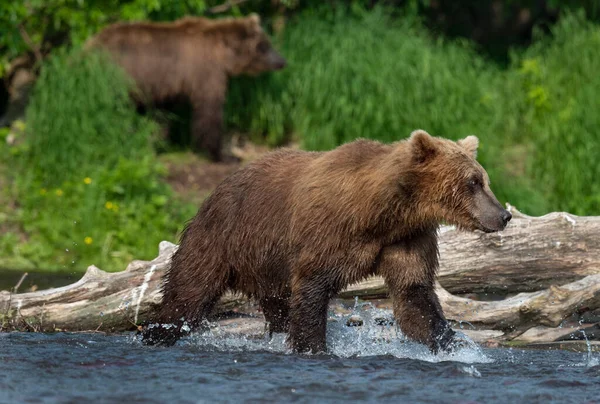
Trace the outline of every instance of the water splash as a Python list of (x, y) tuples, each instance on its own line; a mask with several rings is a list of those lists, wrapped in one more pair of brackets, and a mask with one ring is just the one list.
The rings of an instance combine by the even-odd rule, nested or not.
[[(332, 354), (341, 357), (360, 357), (380, 355), (389, 355), (399, 358), (417, 359), (430, 362), (455, 361), (467, 363), (485, 363), (494, 362), (490, 358), (486, 357), (481, 348), (468, 337), (457, 330), (459, 345), (453, 353), (440, 353), (436, 355), (432, 354), (427, 347), (407, 339), (402, 333), (399, 328), (393, 325), (393, 317), (391, 311), (375, 308), (369, 303), (356, 303), (353, 312), (346, 315), (338, 315), (335, 321), (330, 322), (328, 329), (328, 348)], [(349, 327), (345, 325), (349, 318), (358, 315), (363, 319), (363, 327)]]
[(591, 345), (584, 330), (581, 330), (582, 333), (585, 339), (587, 348), (586, 357), (586, 361), (585, 363), (586, 367), (592, 367), (600, 365), (600, 361), (598, 358), (594, 358), (592, 352)]
[(470, 366), (463, 366), (459, 367), (459, 371), (460, 371), (465, 374), (474, 377), (479, 378), (481, 377), (481, 373), (475, 368), (476, 367), (472, 365)]
[[(459, 346), (451, 353), (432, 354), (426, 346), (408, 340), (393, 323), (393, 317), (390, 310), (377, 309), (369, 303), (357, 303), (351, 313), (342, 315), (330, 313), (327, 328), (327, 345), (329, 354), (343, 358), (389, 355), (399, 358), (416, 359), (429, 362), (455, 361), (469, 364), (476, 363), (490, 363), (495, 361), (485, 355), (480, 347), (467, 336), (458, 331)], [(266, 351), (289, 354), (291, 350), (287, 347), (285, 334), (275, 334), (269, 339), (261, 319), (250, 320), (237, 321), (233, 320), (225, 325), (205, 322), (203, 331), (194, 332), (184, 343), (206, 350), (229, 351)], [(353, 323), (358, 315), (364, 323), (360, 326), (347, 326)], [(239, 325), (243, 325), (247, 329), (240, 330)], [(472, 375), (476, 377), (476, 368)]]
[(561, 365), (558, 367), (575, 367), (596, 368), (600, 368), (600, 358), (594, 357), (591, 344), (584, 330), (578, 330), (582, 333), (585, 340), (587, 349), (585, 353), (584, 360), (583, 362), (573, 363), (571, 364)]

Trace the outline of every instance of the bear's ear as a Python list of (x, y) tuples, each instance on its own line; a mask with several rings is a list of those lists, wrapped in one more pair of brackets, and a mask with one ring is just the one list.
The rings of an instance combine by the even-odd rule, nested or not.
[(421, 163), (426, 161), (433, 157), (437, 154), (437, 146), (434, 138), (425, 131), (420, 129), (419, 129), (412, 132), (410, 136), (409, 140), (412, 146), (413, 156), (416, 161)]
[(261, 22), (260, 17), (259, 15), (255, 13), (252, 13), (248, 15), (248, 20), (253, 24), (257, 26), (259, 26)]
[(465, 137), (467, 138), (462, 139), (457, 142), (459, 146), (460, 146), (464, 149), (475, 158), (477, 157), (477, 150), (479, 145), (479, 141), (477, 137), (472, 135), (470, 136)]

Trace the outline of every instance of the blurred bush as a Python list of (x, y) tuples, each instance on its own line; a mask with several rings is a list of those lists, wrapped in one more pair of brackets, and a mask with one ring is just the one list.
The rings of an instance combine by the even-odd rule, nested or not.
[(77, 50), (69, 52), (57, 50), (46, 62), (35, 85), (26, 113), (28, 150), (19, 161), (27, 167), (37, 167), (34, 173), (44, 186), (54, 186), (72, 178), (75, 173), (85, 176), (99, 166), (114, 167), (121, 158), (136, 159), (152, 152), (151, 137), (158, 129), (154, 122), (137, 114), (129, 93), (135, 86), (122, 69), (109, 61), (108, 56), (101, 53), (83, 53)]
[(422, 16), (431, 30), (453, 37), (462, 37), (475, 41), (487, 52), (502, 59), (510, 46), (529, 44), (535, 27), (547, 28), (555, 23), (562, 13), (575, 9), (584, 9), (589, 17), (597, 22), (600, 18), (600, 3), (596, 0), (420, 0), (327, 0), (270, 0), (248, 1), (198, 0), (30, 0), (26, 1), (0, 1), (0, 26), (3, 30), (0, 36), (0, 78), (4, 73), (10, 60), (27, 52), (36, 53), (38, 58), (45, 56), (54, 48), (66, 44), (78, 45), (105, 25), (118, 21), (147, 20), (172, 20), (187, 15), (211, 15), (220, 14), (239, 15), (256, 12), (263, 16), (267, 25), (271, 25), (271, 20), (288, 17), (300, 12), (321, 9), (324, 4), (331, 10), (350, 7), (359, 8), (368, 8), (379, 5), (389, 6), (389, 11), (395, 14), (406, 11)]
[(47, 54), (54, 48), (64, 44), (79, 45), (105, 25), (118, 21), (153, 19), (171, 20), (186, 14), (198, 14), (203, 12), (211, 1), (199, 0), (171, 1), (164, 0), (33, 0), (29, 1), (0, 1), (0, 24), (3, 28), (3, 32), (0, 36), (0, 64), (5, 68), (0, 70), (0, 77), (11, 59), (26, 52), (34, 52), (40, 57)]
[[(14, 216), (7, 220), (9, 229), (0, 240), (0, 267), (27, 268), (38, 267), (61, 270), (72, 268), (82, 269), (94, 263), (106, 270), (122, 270), (133, 258), (150, 259), (156, 255), (158, 243), (165, 239), (173, 241), (186, 220), (193, 215), (195, 207), (179, 202), (163, 179), (166, 170), (157, 161), (150, 141), (157, 126), (149, 120), (138, 115), (128, 95), (131, 84), (122, 71), (110, 63), (100, 54), (82, 54), (76, 50), (69, 52), (58, 52), (47, 60), (35, 85), (24, 125), (24, 139), (18, 139), (12, 147), (4, 146), (0, 150), (6, 163), (15, 170), (2, 174), (11, 179), (13, 185), (6, 190), (17, 203)], [(26, 242), (16, 242), (19, 233), (26, 236)]]
[(244, 131), (250, 131), (256, 140), (263, 136), (270, 145), (277, 145), (287, 141), (289, 133), (307, 149), (326, 150), (359, 137), (371, 138), (389, 142), (405, 138), (417, 127), (436, 135), (456, 139), (475, 133), (481, 140), (480, 159), (488, 170), (499, 198), (516, 204), (525, 211), (538, 213), (542, 209), (540, 193), (530, 187), (523, 171), (515, 178), (512, 174), (515, 168), (505, 161), (509, 155), (511, 162), (524, 156), (513, 153), (512, 137), (496, 131), (504, 130), (503, 114), (513, 113), (503, 98), (504, 75), (500, 69), (477, 54), (467, 43), (431, 38), (415, 18), (389, 19), (383, 8), (367, 12), (337, 12), (325, 18), (317, 13), (303, 13), (288, 26), (281, 41), (283, 52), (289, 60), (289, 66), (279, 74), (255, 80), (235, 80), (230, 91), (227, 115), (230, 125)]
[(583, 13), (566, 15), (552, 30), (552, 35), (541, 39), (521, 55), (513, 55), (513, 64), (507, 75), (508, 90), (504, 97), (506, 103), (515, 103), (515, 114), (520, 120), (520, 135), (525, 143), (532, 145), (528, 173), (542, 194), (549, 210), (563, 210), (582, 215), (600, 215), (600, 164), (598, 158), (600, 154), (600, 119), (596, 113), (600, 108), (600, 76), (597, 71), (600, 64), (600, 26), (585, 20)]
[(475, 133), (481, 140), (480, 160), (489, 172), (494, 190), (501, 201), (510, 202), (526, 213), (538, 215), (557, 210), (565, 210), (577, 214), (600, 214), (600, 184), (597, 180), (600, 168), (596, 160), (600, 141), (594, 109), (600, 101), (598, 94), (600, 84), (596, 69), (600, 60), (599, 42), (600, 26), (585, 20), (582, 14), (569, 14), (552, 30), (552, 35), (541, 39), (525, 53), (514, 53), (509, 69), (502, 69), (479, 55), (467, 44), (460, 41), (446, 41), (431, 37), (415, 18), (390, 19), (384, 9), (366, 12), (360, 10), (317, 13), (313, 11), (300, 14), (287, 28), (279, 42), (290, 64), (282, 73), (255, 80), (235, 80), (230, 92), (227, 115), (231, 126), (251, 133), (255, 140), (264, 137), (269, 144), (277, 145), (287, 141), (290, 134), (309, 150), (326, 150), (359, 137), (390, 141), (403, 138), (416, 128), (423, 128), (434, 134), (455, 139)]

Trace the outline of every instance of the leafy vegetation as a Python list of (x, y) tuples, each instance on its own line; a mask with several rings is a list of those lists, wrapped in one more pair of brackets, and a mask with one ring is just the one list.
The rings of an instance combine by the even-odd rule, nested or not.
[(39, 56), (48, 52), (54, 47), (67, 43), (79, 45), (106, 24), (121, 20), (125, 21), (147, 19), (174, 19), (186, 14), (200, 14), (207, 8), (207, 2), (203, 0), (168, 1), (162, 0), (131, 0), (127, 1), (113, 0), (30, 0), (28, 1), (8, 1), (0, 3), (0, 26), (7, 28), (0, 37), (0, 64), (5, 68), (0, 70), (0, 78), (12, 58), (29, 51), (37, 52)]
[[(566, 13), (547, 36), (538, 38), (530, 48), (511, 52), (509, 65), (502, 67), (481, 55), (471, 42), (434, 37), (413, 12), (376, 7), (368, 10), (356, 1), (351, 7), (301, 6), (290, 1), (286, 7), (303, 9), (288, 20), (282, 34), (273, 38), (290, 64), (280, 73), (233, 80), (229, 93), (226, 116), (229, 128), (249, 134), (252, 140), (276, 146), (293, 139), (309, 150), (326, 150), (361, 136), (391, 142), (408, 136), (416, 127), (454, 140), (475, 133), (481, 140), (479, 159), (488, 170), (496, 196), (529, 214), (538, 215), (557, 210), (590, 215), (600, 214), (600, 166), (596, 161), (600, 146), (596, 109), (600, 107), (598, 67), (600, 63), (600, 27), (580, 13)], [(110, 270), (121, 270), (130, 260), (155, 257), (158, 242), (165, 239), (173, 241), (186, 220), (193, 215), (196, 207), (180, 201), (164, 180), (165, 169), (155, 156), (156, 123), (137, 114), (128, 96), (132, 83), (99, 53), (82, 57), (78, 50), (54, 49), (43, 65), (24, 121), (0, 132), (0, 267), (66, 269), (81, 270), (91, 263)], [(54, 19), (34, 22), (49, 10), (38, 1), (0, 5), (0, 17), (35, 21), (26, 27), (34, 44), (43, 44), (57, 32), (68, 33), (71, 43), (81, 43), (88, 34), (112, 19), (172, 19), (191, 10), (199, 13), (216, 3), (205, 1), (172, 2), (137, 0), (128, 2), (86, 2), (76, 19), (69, 11), (57, 12), (55, 25), (44, 27)], [(16, 31), (0, 38), (1, 57), (17, 54), (29, 46)], [(51, 0), (54, 10), (77, 10), (81, 1)], [(419, 1), (412, 1), (416, 8), (425, 6)]]
[(271, 145), (282, 144), (291, 132), (305, 149), (328, 150), (342, 143), (361, 137), (376, 139), (388, 142), (406, 138), (415, 128), (423, 128), (433, 134), (456, 139), (475, 133), (481, 140), (480, 160), (487, 167), (499, 199), (513, 203), (528, 213), (541, 213), (546, 207), (540, 190), (533, 187), (534, 178), (526, 177), (524, 164), (518, 160), (527, 158), (519, 144), (519, 121), (507, 116), (515, 113), (516, 104), (510, 93), (504, 90), (506, 73), (480, 56), (466, 43), (431, 38), (415, 18), (406, 17), (395, 21), (387, 17), (384, 8), (375, 11), (331, 14), (327, 20), (320, 14), (307, 13), (299, 16), (295, 24), (289, 26), (281, 40), (283, 52), (289, 60), (289, 65), (282, 73), (265, 77), (260, 81), (238, 80), (233, 84), (229, 97), (228, 114), (230, 125), (265, 137)]
[(553, 28), (552, 36), (539, 41), (521, 56), (516, 58), (510, 73), (512, 86), (505, 99), (518, 94), (516, 98), (523, 101), (517, 108), (516, 116), (520, 118), (520, 133), (523, 143), (531, 145), (529, 174), (543, 196), (550, 210), (563, 210), (582, 215), (600, 215), (600, 165), (597, 160), (600, 153), (600, 117), (595, 113), (600, 107), (600, 78), (597, 73), (600, 62), (600, 27), (585, 20), (583, 13), (569, 15)]
[[(131, 84), (123, 73), (99, 54), (82, 56), (78, 51), (56, 54), (46, 63), (36, 84), (27, 112), (25, 128), (26, 140), (11, 148), (4, 148), (3, 153), (11, 166), (17, 169), (10, 174), (14, 186), (8, 190), (19, 203), (5, 220), (10, 225), (0, 242), (0, 266), (31, 268), (41, 265), (59, 270), (74, 268), (81, 269), (92, 263), (108, 270), (120, 270), (133, 258), (150, 258), (156, 254), (158, 242), (164, 239), (173, 241), (186, 220), (193, 215), (194, 208), (178, 201), (162, 179), (166, 171), (156, 160), (150, 141), (157, 128), (149, 119), (140, 117), (128, 96)], [(28, 237), (25, 243), (18, 243), (19, 230)]]

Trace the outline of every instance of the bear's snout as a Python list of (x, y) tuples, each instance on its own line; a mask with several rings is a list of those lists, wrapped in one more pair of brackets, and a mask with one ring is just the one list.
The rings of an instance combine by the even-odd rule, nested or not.
[(501, 216), (501, 219), (505, 227), (512, 218), (512, 214), (507, 210), (504, 210), (504, 211)]
[(512, 219), (512, 215), (508, 210), (504, 209), (493, 194), (490, 189), (484, 189), (476, 195), (474, 202), (473, 217), (478, 224), (476, 227), (481, 230), (487, 233), (495, 232), (504, 230), (508, 223)]
[(286, 67), (287, 63), (286, 59), (275, 51), (271, 51), (271, 53), (269, 56), (269, 62), (271, 69), (276, 70), (280, 70)]

